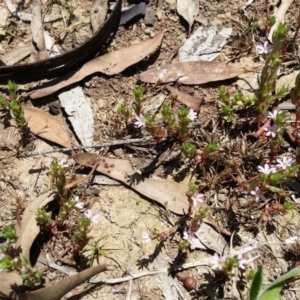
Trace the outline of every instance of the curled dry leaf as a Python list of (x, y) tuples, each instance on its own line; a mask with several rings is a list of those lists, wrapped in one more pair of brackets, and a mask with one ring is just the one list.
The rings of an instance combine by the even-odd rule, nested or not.
[(46, 112), (37, 109), (31, 108), (27, 108), (23, 107), (26, 120), (28, 122), (28, 126), (31, 132), (40, 137), (53, 142), (67, 148), (71, 148), (71, 143), (70, 138), (67, 132), (63, 128), (61, 124), (57, 118), (53, 116)]
[(93, 153), (80, 153), (73, 156), (76, 162), (81, 165), (92, 167), (97, 163), (99, 164), (96, 170), (106, 175), (123, 183), (134, 190), (150, 199), (154, 200), (173, 212), (180, 215), (187, 213), (189, 205), (186, 193), (189, 191), (188, 186), (175, 182), (163, 180), (149, 179), (142, 176), (134, 170), (132, 168), (129, 162), (125, 160), (115, 159), (100, 156)]
[(128, 67), (140, 61), (146, 57), (157, 49), (161, 43), (164, 33), (163, 29), (157, 36), (152, 39), (146, 41), (139, 44), (133, 45), (104, 55), (96, 58), (92, 60), (85, 64), (74, 73), (73, 71), (71, 75), (69, 74), (61, 78), (59, 83), (51, 86), (34, 91), (29, 95), (31, 99), (41, 98), (51, 94), (63, 88), (81, 80), (86, 77), (92, 74), (99, 72), (103, 73), (107, 75), (112, 75), (120, 73)]
[(90, 13), (91, 22), (93, 33), (95, 33), (105, 21), (108, 9), (108, 1), (106, 0), (94, 0), (92, 4), (91, 10)]
[(199, 10), (199, 0), (177, 0), (177, 10), (179, 14), (180, 15), (187, 21), (189, 26), (188, 35), (190, 35), (191, 28), (194, 22), (195, 18), (198, 14)]
[(19, 300), (55, 300), (60, 299), (66, 294), (73, 289), (99, 273), (107, 270), (107, 267), (104, 265), (97, 265), (90, 268), (80, 272), (78, 274), (65, 278), (62, 280), (53, 283), (41, 289), (26, 293), (20, 296)]
[(40, 208), (44, 207), (50, 202), (54, 200), (58, 193), (51, 191), (37, 197), (34, 201), (30, 202), (24, 211), (20, 227), (17, 228), (18, 239), (16, 243), (17, 248), (21, 246), (22, 254), (25, 258), (29, 259), (30, 255), (30, 249), (34, 240), (40, 232), (40, 228), (37, 224), (36, 219), (36, 211)]
[(48, 58), (48, 55), (45, 44), (44, 35), (43, 23), (41, 9), (41, 4), (40, 0), (35, 0), (35, 1), (32, 12), (31, 28), (32, 34), (32, 46), (31, 51), (30, 62), (34, 62)]
[(215, 62), (201, 61), (197, 61), (195, 62), (182, 62), (174, 64), (151, 69), (140, 74), (139, 75), (139, 80), (150, 83), (156, 83), (159, 81), (162, 83), (167, 83), (177, 81), (183, 84), (191, 85), (196, 84), (202, 84), (210, 82), (224, 80), (236, 77), (244, 72), (244, 70), (238, 66)]
[(172, 95), (176, 95), (177, 96), (176, 100), (177, 100), (183, 104), (197, 112), (199, 112), (201, 103), (202, 103), (203, 99), (196, 97), (190, 95), (177, 89), (170, 86), (167, 86), (168, 89)]
[(1, 60), (5, 65), (10, 66), (11, 66), (22, 60), (26, 57), (30, 55), (31, 51), (31, 46), (25, 46), (21, 47), (15, 48), (4, 54), (1, 58)]
[(99, 273), (107, 270), (107, 267), (104, 265), (97, 265), (76, 274), (72, 276), (67, 277), (62, 280), (50, 284), (43, 288), (21, 294), (18, 293), (22, 284), (23, 280), (21, 279), (20, 275), (15, 272), (9, 273), (9, 277), (6, 272), (0, 272), (1, 288), (0, 295), (4, 298), (8, 298), (18, 300), (55, 300), (60, 299), (66, 294), (73, 289)]
[(269, 33), (268, 38), (271, 42), (273, 42), (272, 39), (273, 32), (277, 29), (280, 23), (284, 22), (284, 18), (287, 11), (289, 7), (292, 3), (295, 0), (282, 0), (280, 5), (275, 15), (276, 16), (276, 20), (274, 25), (271, 28)]

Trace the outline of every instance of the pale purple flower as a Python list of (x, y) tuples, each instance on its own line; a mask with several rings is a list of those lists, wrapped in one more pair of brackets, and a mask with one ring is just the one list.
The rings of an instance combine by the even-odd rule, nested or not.
[(63, 168), (65, 168), (70, 167), (68, 166), (70, 165), (66, 164), (66, 160), (63, 158), (58, 161), (58, 165)]
[(267, 200), (266, 198), (262, 193), (262, 192), (259, 187), (256, 187), (255, 189), (250, 192), (254, 197), (255, 195), (255, 199), (257, 202), (261, 200), (265, 201)]
[(282, 159), (278, 159), (276, 160), (278, 164), (275, 166), (283, 169), (287, 169), (286, 168), (291, 166), (292, 162), (292, 159), (291, 158), (283, 157)]
[(271, 46), (267, 40), (263, 45), (260, 44), (256, 45), (256, 48), (258, 52), (258, 54), (269, 54), (271, 51), (273, 47), (272, 44)]
[(238, 268), (245, 270), (245, 265), (249, 263), (248, 260), (242, 259), (242, 254), (240, 254), (237, 256), (238, 262)]
[(273, 126), (268, 126), (263, 129), (266, 131), (266, 136), (271, 136), (269, 137), (275, 138), (275, 137), (278, 131), (279, 133), (280, 129), (274, 124)]
[(276, 73), (277, 75), (278, 76), (279, 76), (283, 73), (279, 68)]
[(84, 203), (83, 202), (79, 202), (79, 196), (75, 196), (74, 199), (75, 203), (76, 201), (75, 207), (81, 209), (83, 209)]
[(136, 127), (140, 128), (145, 126), (145, 123), (146, 119), (144, 115), (142, 114), (138, 115), (140, 116), (135, 116), (135, 119), (138, 120), (134, 123)]
[(271, 167), (267, 164), (265, 164), (264, 167), (260, 166), (258, 166), (258, 171), (267, 175), (272, 173), (276, 173), (276, 169), (273, 167)]
[(150, 233), (148, 232), (143, 232), (142, 235), (142, 237), (145, 243), (147, 243), (151, 242), (151, 240)]
[(189, 236), (187, 232), (185, 230), (183, 233), (183, 238), (184, 240), (188, 240), (189, 238)]
[(197, 206), (198, 203), (202, 203), (204, 201), (203, 198), (204, 195), (200, 193), (194, 192), (192, 196), (191, 197), (192, 202), (193, 200), (193, 205), (196, 206)]
[(194, 121), (197, 117), (197, 112), (196, 112), (192, 109), (190, 109), (188, 114), (187, 117), (188, 118), (192, 121)]
[(221, 270), (219, 271), (223, 270), (223, 265), (227, 258), (228, 257), (224, 256), (220, 257), (216, 252), (213, 257), (209, 259), (209, 264), (212, 270)]
[(268, 113), (267, 117), (274, 120), (275, 118), (276, 120), (277, 115), (281, 113), (281, 111), (279, 111), (276, 109), (272, 112), (268, 112)]
[(91, 220), (91, 221), (94, 225), (98, 223), (100, 216), (100, 214), (97, 214), (93, 215), (93, 213), (91, 209), (89, 209), (84, 212), (85, 217)]
[(186, 240), (193, 240), (191, 239), (195, 238), (195, 234), (196, 233), (192, 232), (188, 234), (185, 230), (183, 233), (183, 239)]

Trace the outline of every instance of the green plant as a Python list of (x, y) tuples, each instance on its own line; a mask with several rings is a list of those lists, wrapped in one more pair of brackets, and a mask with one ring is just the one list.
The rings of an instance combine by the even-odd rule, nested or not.
[(256, 46), (259, 52), (265, 59), (265, 64), (261, 74), (258, 74), (257, 79), (258, 87), (255, 93), (255, 97), (254, 102), (257, 108), (258, 118), (259, 124), (263, 124), (265, 120), (269, 107), (274, 104), (276, 100), (278, 100), (283, 97), (288, 93), (288, 89), (285, 87), (283, 87), (278, 90), (275, 89), (276, 85), (276, 79), (280, 73), (281, 61), (280, 57), (281, 53), (280, 51), (284, 44), (286, 35), (288, 31), (288, 29), (285, 23), (281, 23), (273, 34), (272, 41), (273, 39), (273, 45), (271, 48), (266, 41), (263, 47), (259, 45)]
[(0, 94), (0, 107), (4, 109), (8, 109), (11, 111), (17, 125), (23, 135), (23, 137), (28, 137), (29, 131), (28, 125), (26, 120), (25, 117), (24, 111), (18, 100), (17, 89), (17, 84), (11, 81), (8, 81), (8, 87), (7, 85), (9, 95), (10, 96), (6, 97), (2, 94)]
[(250, 292), (249, 296), (250, 300), (272, 300), (281, 299), (280, 294), (283, 287), (286, 281), (287, 280), (293, 277), (300, 275), (300, 268), (295, 268), (291, 270), (285, 274), (281, 276), (274, 281), (268, 287), (262, 291), (263, 275), (263, 268), (264, 267), (260, 266), (254, 277), (250, 290)]

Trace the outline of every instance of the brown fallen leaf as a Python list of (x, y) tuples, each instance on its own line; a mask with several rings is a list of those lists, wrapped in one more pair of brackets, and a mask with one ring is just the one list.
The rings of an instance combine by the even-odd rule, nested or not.
[(133, 45), (104, 55), (96, 58), (92, 60), (85, 64), (74, 73), (68, 74), (60, 79), (59, 83), (51, 86), (34, 91), (31, 93), (29, 95), (31, 99), (35, 99), (47, 96), (63, 88), (81, 80), (90, 75), (99, 72), (103, 73), (107, 75), (112, 75), (117, 74), (121, 72), (130, 66), (140, 61), (146, 57), (157, 49), (161, 43), (164, 33), (164, 29), (154, 38), (146, 41), (139, 44)]
[(29, 108), (23, 107), (26, 120), (28, 122), (28, 126), (31, 132), (36, 135), (47, 140), (51, 141), (64, 147), (68, 148), (72, 147), (70, 138), (67, 132), (63, 128), (61, 124), (57, 118), (44, 111), (33, 108)]
[(30, 26), (32, 33), (32, 43), (31, 54), (30, 59), (29, 57), (30, 62), (35, 62), (44, 59), (48, 58), (48, 55), (45, 44), (44, 35), (43, 22), (41, 8), (41, 1), (39, 0), (35, 0), (34, 5), (32, 11), (32, 18)]
[(0, 291), (0, 295), (1, 299), (7, 299), (7, 298), (11, 299), (15, 299), (19, 296), (16, 295), (21, 292), (21, 288), (23, 284), (23, 280), (20, 275), (16, 272), (11, 272), (7, 273), (6, 271), (1, 271), (0, 274), (0, 280), (1, 284)]
[(106, 175), (123, 183), (134, 190), (150, 199), (151, 199), (159, 203), (174, 213), (181, 215), (188, 212), (189, 205), (186, 193), (187, 193), (189, 189), (186, 185), (175, 182), (167, 181), (165, 180), (149, 179), (142, 176), (133, 169), (128, 161), (124, 160), (107, 158), (93, 153), (80, 153), (73, 156), (74, 160), (81, 165), (92, 167), (97, 163), (100, 163), (96, 170)]
[(91, 10), (90, 13), (91, 22), (93, 33), (95, 33), (105, 21), (108, 9), (108, 1), (106, 0), (94, 0), (92, 4)]
[(31, 51), (31, 46), (26, 46), (22, 47), (18, 47), (11, 50), (5, 54), (1, 57), (1, 61), (7, 66), (11, 66), (15, 64), (20, 61), (26, 57), (30, 55)]
[(98, 273), (106, 271), (107, 267), (104, 265), (97, 265), (90, 268), (80, 272), (76, 275), (70, 276), (59, 281), (51, 284), (41, 289), (23, 294), (18, 300), (57, 300), (62, 298), (66, 294), (77, 286), (83, 283), (92, 277), (98, 274)]
[(17, 239), (16, 246), (21, 247), (22, 255), (28, 259), (29, 259), (30, 255), (30, 249), (34, 240), (40, 232), (40, 228), (37, 224), (36, 220), (36, 216), (35, 214), (38, 209), (43, 207), (50, 202), (54, 200), (58, 193), (51, 191), (37, 197), (34, 201), (30, 202), (24, 211), (22, 221), (20, 225), (17, 229), (18, 241)]
[(275, 15), (276, 19), (275, 24), (272, 26), (268, 35), (268, 39), (273, 43), (272, 37), (274, 32), (278, 28), (279, 24), (284, 22), (285, 15), (290, 6), (294, 0), (282, 0), (280, 5)]
[(183, 104), (197, 112), (199, 112), (201, 103), (202, 103), (203, 99), (196, 97), (190, 95), (177, 89), (170, 86), (167, 87), (171, 94), (177, 96), (176, 100), (177, 100)]
[(8, 298), (18, 300), (57, 300), (62, 298), (63, 296), (76, 287), (101, 272), (104, 272), (108, 268), (104, 265), (97, 265), (76, 274), (63, 279), (48, 285), (40, 289), (20, 294), (17, 294), (16, 291), (21, 291), (22, 284), (23, 280), (21, 279), (20, 275), (15, 272), (8, 273), (4, 271), (0, 273), (1, 288), (0, 295), (4, 298)]
[(222, 63), (205, 61), (194, 61), (192, 62), (182, 62), (174, 64), (151, 69), (140, 74), (139, 75), (139, 80), (150, 83), (156, 83), (159, 81), (162, 83), (167, 83), (177, 81), (183, 84), (202, 84), (210, 82), (224, 80), (236, 77), (241, 74), (246, 72), (238, 66), (230, 65)]

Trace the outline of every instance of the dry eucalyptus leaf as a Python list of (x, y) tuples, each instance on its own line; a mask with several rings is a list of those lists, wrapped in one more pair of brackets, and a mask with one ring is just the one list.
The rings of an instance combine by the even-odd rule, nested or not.
[(94, 0), (92, 4), (91, 10), (90, 13), (91, 22), (93, 33), (95, 33), (105, 21), (108, 9), (108, 1), (106, 0)]
[(33, 201), (29, 203), (24, 212), (23, 215), (20, 227), (17, 231), (18, 237), (16, 244), (17, 247), (21, 247), (22, 251), (22, 255), (28, 259), (29, 259), (30, 255), (30, 249), (34, 240), (39, 233), (41, 228), (37, 225), (36, 218), (36, 211), (55, 199), (57, 192), (51, 191), (41, 195)]
[(6, 271), (2, 271), (1, 273), (0, 271), (0, 280), (1, 284), (0, 291), (0, 295), (1, 299), (5, 299), (7, 298), (11, 299), (15, 299), (16, 293), (18, 293), (20, 289), (17, 287), (21, 287), (23, 283), (23, 280), (17, 272), (11, 272), (7, 273)]
[(284, 18), (287, 11), (289, 7), (292, 3), (295, 0), (282, 0), (280, 5), (275, 15), (276, 19), (275, 23), (271, 28), (268, 37), (269, 41), (273, 42), (272, 39), (273, 32), (278, 28), (279, 24), (284, 22)]
[(171, 94), (177, 96), (176, 99), (177, 100), (183, 104), (197, 112), (199, 112), (201, 103), (202, 103), (203, 99), (196, 97), (190, 95), (177, 89), (170, 86), (167, 87)]
[(189, 26), (188, 35), (189, 36), (191, 29), (192, 26), (194, 22), (195, 18), (198, 14), (199, 10), (199, 0), (177, 0), (177, 10), (178, 14), (182, 16), (188, 23)]
[(80, 153), (73, 156), (74, 160), (81, 165), (92, 167), (97, 163), (99, 164), (96, 170), (103, 174), (120, 181), (132, 189), (145, 196), (159, 203), (174, 213), (181, 215), (188, 212), (189, 203), (186, 194), (189, 190), (188, 186), (175, 182), (163, 180), (145, 178), (133, 169), (128, 161), (119, 159), (114, 159), (103, 157), (93, 153)]
[(48, 55), (45, 44), (44, 35), (43, 23), (41, 9), (41, 1), (39, 0), (35, 0), (35, 2), (32, 11), (31, 29), (32, 33), (32, 46), (31, 51), (30, 62), (34, 62), (48, 58)]
[(151, 69), (140, 74), (139, 75), (139, 80), (150, 83), (156, 83), (159, 81), (162, 83), (166, 83), (173, 82), (177, 81), (183, 84), (191, 85), (196, 84), (202, 84), (217, 81), (224, 80), (236, 77), (245, 72), (241, 67), (217, 62), (197, 61), (195, 62), (182, 62), (170, 65), (163, 66)]
[(1, 61), (7, 66), (11, 66), (22, 60), (26, 57), (30, 55), (31, 51), (31, 46), (25, 46), (21, 47), (15, 48), (6, 53), (1, 57)]
[(157, 36), (152, 39), (146, 41), (139, 44), (133, 45), (104, 55), (96, 58), (92, 60), (85, 64), (75, 72), (72, 72), (73, 75), (67, 75), (61, 79), (59, 83), (51, 86), (34, 91), (29, 95), (31, 99), (41, 98), (51, 94), (63, 88), (81, 80), (90, 75), (99, 72), (101, 72), (107, 75), (112, 75), (117, 74), (121, 72), (130, 66), (140, 61), (156, 50), (160, 46), (164, 33), (163, 29)]
[(62, 298), (66, 294), (76, 287), (99, 273), (107, 270), (107, 267), (104, 265), (97, 265), (90, 268), (80, 272), (75, 275), (67, 277), (63, 279), (48, 285), (40, 289), (20, 294), (16, 293), (22, 285), (23, 280), (21, 279), (20, 275), (14, 272), (9, 273), (9, 274), (4, 271), (0, 273), (1, 287), (0, 296), (16, 300), (57, 300)]
[(55, 117), (44, 111), (33, 108), (27, 108), (25, 107), (23, 108), (26, 120), (28, 122), (28, 126), (31, 132), (36, 135), (40, 137), (53, 142), (62, 146), (66, 148), (71, 148), (71, 141), (69, 135), (63, 128), (58, 118)]
[(72, 290), (76, 287), (99, 273), (107, 270), (107, 267), (104, 265), (96, 265), (75, 275), (67, 277), (59, 281), (53, 283), (41, 289), (26, 293), (20, 296), (17, 300), (57, 300), (62, 298), (66, 294)]

